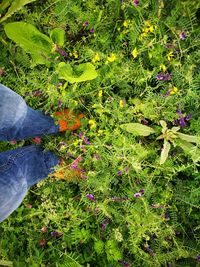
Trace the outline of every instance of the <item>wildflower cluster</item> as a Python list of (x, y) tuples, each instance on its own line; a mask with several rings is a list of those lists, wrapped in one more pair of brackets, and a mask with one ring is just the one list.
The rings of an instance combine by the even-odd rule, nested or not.
[[(0, 82), (11, 88), (24, 98), (29, 106), (55, 118), (54, 113), (61, 114), (63, 110), (73, 110), (68, 122), (66, 132), (19, 141), (14, 140), (0, 144), (1, 152), (30, 144), (43, 147), (55, 153), (65, 163), (57, 167), (54, 172), (31, 188), (20, 206), (7, 220), (0, 224), (0, 265), (19, 266), (55, 266), (82, 266), (110, 267), (115, 266), (133, 267), (142, 266), (195, 266), (200, 263), (199, 246), (199, 201), (200, 121), (198, 112), (200, 99), (199, 88), (199, 66), (200, 62), (198, 49), (199, 23), (199, 4), (195, 1), (152, 1), (148, 0), (88, 1), (75, 0), (62, 1), (31, 1), (21, 9), (17, 8), (16, 13), (10, 13), (11, 8), (19, 7), (19, 1), (14, 0), (4, 5), (0, 4), (2, 18), (9, 12), (9, 18), (1, 23), (0, 37)], [(81, 112), (81, 122), (74, 123), (74, 115)], [(63, 178), (57, 179), (55, 173), (61, 173)]]

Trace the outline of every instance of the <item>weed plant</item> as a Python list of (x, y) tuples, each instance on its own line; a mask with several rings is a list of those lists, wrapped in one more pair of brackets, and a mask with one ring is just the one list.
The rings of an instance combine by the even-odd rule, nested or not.
[[(32, 108), (41, 110), (47, 114), (53, 115), (55, 111), (67, 108), (83, 112), (85, 116), (82, 127), (76, 131), (42, 138), (41, 143), (45, 148), (53, 151), (69, 163), (65, 181), (57, 179), (52, 175), (31, 188), (20, 207), (6, 220), (0, 224), (0, 266), (33, 267), (107, 267), (130, 266), (134, 267), (183, 266), (191, 267), (200, 265), (200, 242), (199, 209), (200, 191), (199, 187), (200, 137), (200, 49), (200, 5), (198, 0), (179, 0), (175, 1), (155, 0), (67, 0), (43, 0), (29, 3), (18, 10), (0, 24), (0, 82), (20, 94)], [(9, 23), (22, 22), (33, 26), (46, 36), (50, 36), (53, 30), (58, 28), (64, 35), (63, 42), (60, 34), (46, 58), (33, 54), (33, 50), (24, 49), (23, 38), (18, 42), (6, 32)], [(66, 78), (61, 77), (58, 66), (61, 62), (74, 69), (81, 64), (89, 63), (94, 66), (97, 74), (95, 78), (72, 82)], [(36, 138), (17, 142), (0, 142), (0, 152), (37, 142)], [(69, 174), (70, 166), (77, 157), (81, 158), (80, 166), (85, 172), (81, 180)], [(173, 136), (163, 128), (169, 129), (179, 127)], [(75, 72), (73, 78), (79, 77), (80, 73)], [(180, 139), (178, 133), (184, 134)], [(63, 44), (57, 47), (59, 41)], [(162, 133), (164, 137), (158, 138)]]

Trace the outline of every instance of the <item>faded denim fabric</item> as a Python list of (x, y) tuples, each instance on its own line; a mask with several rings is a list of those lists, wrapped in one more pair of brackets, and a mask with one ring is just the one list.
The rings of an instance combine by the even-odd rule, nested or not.
[(0, 153), (0, 223), (6, 218), (19, 206), (26, 194), (29, 187), (35, 184), (41, 180), (48, 176), (49, 173), (53, 172), (53, 167), (59, 163), (59, 159), (52, 153), (48, 151), (44, 151), (42, 147), (35, 145), (24, 147)]
[(26, 138), (45, 135), (50, 134), (56, 134), (59, 130), (59, 126), (55, 124), (54, 120), (49, 116), (44, 115), (41, 111), (35, 110), (27, 106), (23, 98), (16, 93), (10, 89), (1, 84), (0, 85), (0, 141), (21, 140)]
[[(1, 153), (0, 154), (0, 222), (7, 218), (20, 204), (25, 196), (29, 187), (33, 185), (48, 176), (49, 173), (53, 172), (53, 167), (59, 164), (59, 160), (54, 153), (44, 150), (41, 146), (35, 145), (30, 145), (32, 146), (23, 147)], [(41, 111), (34, 110), (27, 106), (23, 98), (10, 89), (0, 84), (0, 141), (18, 140), (31, 137), (52, 134), (56, 134), (59, 130), (59, 128), (51, 117), (43, 115)]]

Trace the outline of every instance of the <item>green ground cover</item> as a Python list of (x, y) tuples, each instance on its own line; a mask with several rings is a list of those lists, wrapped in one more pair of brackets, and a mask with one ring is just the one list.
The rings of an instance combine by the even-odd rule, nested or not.
[[(199, 209), (200, 191), (199, 187), (200, 137), (200, 74), (199, 70), (200, 58), (200, 5), (198, 0), (179, 0), (175, 1), (155, 0), (81, 0), (15, 1), (3, 0), (0, 7), (0, 82), (20, 94), (32, 108), (41, 110), (53, 116), (55, 111), (69, 108), (85, 114), (82, 126), (79, 130), (53, 136), (46, 136), (41, 139), (42, 145), (67, 161), (68, 165), (65, 170), (66, 180), (57, 180), (53, 175), (31, 188), (20, 207), (6, 220), (0, 224), (0, 266), (33, 267), (55, 266), (60, 267), (117, 267), (198, 266), (200, 262), (200, 242)], [(37, 138), (16, 142), (0, 142), (0, 152), (37, 142)], [(77, 166), (85, 171), (81, 179), (70, 174), (70, 166), (77, 157), (81, 161)]]

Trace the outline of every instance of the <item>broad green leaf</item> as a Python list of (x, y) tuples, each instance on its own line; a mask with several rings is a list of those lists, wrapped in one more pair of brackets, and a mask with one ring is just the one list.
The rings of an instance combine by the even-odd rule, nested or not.
[(177, 133), (180, 129), (180, 127), (173, 127), (170, 129), (173, 133)]
[(181, 133), (177, 133), (177, 134), (179, 138), (188, 142), (195, 143), (199, 143), (200, 140), (199, 139), (197, 136), (188, 135)]
[(14, 0), (9, 8), (8, 11), (0, 21), (1, 22), (3, 22), (5, 20), (13, 14), (20, 9), (25, 5), (29, 3), (36, 1), (34, 0)]
[(80, 82), (91, 80), (95, 79), (97, 77), (97, 73), (94, 66), (90, 63), (84, 63), (77, 66), (76, 67), (75, 65), (73, 70), (71, 66), (72, 65), (62, 62), (58, 64), (57, 68), (57, 72), (60, 79), (63, 79), (71, 83)]
[(196, 162), (200, 160), (200, 149), (198, 149), (198, 147), (186, 141), (180, 140), (179, 140), (177, 144), (187, 153), (185, 154), (189, 154), (194, 162)]
[(164, 144), (164, 145), (162, 149), (160, 160), (160, 165), (161, 165), (165, 162), (168, 157), (169, 152), (171, 147), (171, 144), (167, 141), (165, 139)]
[(43, 64), (41, 59), (43, 56), (44, 60), (43, 61), (46, 62), (49, 54), (51, 53), (51, 48), (52, 50), (53, 43), (49, 37), (42, 33), (36, 28), (32, 25), (24, 22), (12, 22), (14, 23), (9, 23), (5, 25), (5, 31), (8, 37), (15, 42), (20, 46), (27, 52), (33, 55), (34, 58), (39, 58), (39, 60), (35, 62), (39, 64)]
[(64, 45), (65, 41), (65, 31), (63, 29), (59, 28), (57, 28), (53, 29), (50, 33), (50, 37), (55, 44), (58, 44), (61, 48)]
[(167, 129), (167, 125), (165, 121), (161, 120), (160, 119), (160, 123), (162, 127), (162, 133), (166, 133), (165, 132)]
[(131, 133), (136, 136), (147, 136), (155, 132), (152, 128), (142, 124), (138, 123), (126, 123), (128, 124), (124, 124), (120, 125), (120, 127), (130, 133)]

